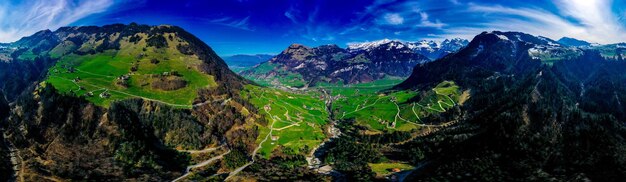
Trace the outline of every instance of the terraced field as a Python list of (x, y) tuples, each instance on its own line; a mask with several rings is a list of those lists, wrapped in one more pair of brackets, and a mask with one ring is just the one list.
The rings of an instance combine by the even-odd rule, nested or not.
[(278, 147), (288, 147), (303, 153), (309, 153), (327, 138), (324, 131), (330, 122), (325, 103), (327, 99), (321, 90), (329, 91), (334, 99), (333, 104), (334, 119), (338, 120), (355, 119), (357, 124), (368, 127), (370, 131), (375, 133), (388, 130), (407, 131), (430, 125), (425, 124), (424, 119), (433, 114), (439, 114), (461, 103), (469, 97), (469, 92), (461, 92), (458, 86), (451, 82), (443, 82), (431, 90), (425, 92), (411, 91), (402, 91), (384, 92), (402, 80), (396, 79), (386, 79), (369, 83), (345, 86), (328, 84), (307, 89), (306, 91), (288, 91), (272, 88), (248, 85), (241, 94), (244, 99), (249, 99), (261, 112), (269, 122), (265, 125), (259, 124), (260, 134), (257, 143), (261, 146), (258, 153), (267, 158)]
[[(177, 39), (167, 40), (170, 47), (162, 48), (146, 47), (146, 36), (136, 44), (121, 40), (120, 50), (108, 50), (101, 53), (89, 55), (79, 55), (73, 54), (62, 56), (55, 66), (50, 68), (47, 81), (64, 93), (73, 93), (80, 96), (84, 96), (89, 100), (99, 105), (108, 106), (111, 102), (134, 97), (138, 97), (163, 103), (173, 106), (189, 108), (197, 94), (198, 89), (216, 86), (213, 76), (199, 72), (196, 68), (202, 62), (195, 56), (185, 55), (179, 52), (174, 45), (178, 45)], [(166, 88), (155, 87), (155, 82), (163, 82)], [(170, 86), (172, 82), (178, 82), (178, 87)]]
[[(373, 83), (348, 87), (332, 87), (332, 94), (338, 97), (333, 106), (333, 110), (337, 112), (337, 119), (354, 119), (359, 124), (367, 127), (372, 131), (377, 132), (387, 130), (392, 130), (407, 131), (425, 126), (423, 119), (432, 114), (436, 114), (444, 112), (448, 109), (458, 104), (460, 100), (465, 100), (461, 96), (468, 97), (467, 93), (463, 94), (453, 82), (443, 82), (431, 90), (417, 97), (421, 92), (406, 90), (408, 91), (379, 92), (392, 87), (387, 85), (381, 86), (377, 86)], [(412, 100), (412, 98), (419, 98), (419, 100)]]
[[(324, 101), (319, 98), (319, 92), (312, 91), (302, 94), (291, 93), (277, 89), (260, 87), (249, 85), (242, 92), (242, 97), (250, 100), (252, 104), (259, 108), (269, 122), (266, 126), (258, 125), (261, 129), (259, 137), (256, 141), (262, 146), (259, 152), (260, 156), (269, 157), (274, 149), (280, 146), (292, 148), (296, 151), (307, 153), (321, 143), (326, 138), (324, 131), (325, 126), (328, 122), (328, 114), (325, 109)], [(271, 132), (268, 140), (263, 140)]]

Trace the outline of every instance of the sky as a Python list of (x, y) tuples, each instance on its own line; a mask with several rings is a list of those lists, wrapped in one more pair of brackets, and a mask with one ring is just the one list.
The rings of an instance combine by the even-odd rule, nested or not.
[(558, 39), (565, 36), (602, 44), (622, 42), (626, 42), (626, 0), (528, 0), (522, 1), (500, 0), (303, 0), (45, 0), (1, 0), (0, 5), (0, 42), (11, 42), (45, 29), (55, 30), (63, 26), (103, 25), (117, 23), (127, 24), (133, 22), (152, 25), (166, 24), (180, 26), (198, 37), (210, 46), (221, 56), (238, 54), (279, 53), (291, 44), (296, 43), (312, 46), (335, 44), (344, 47), (351, 43), (371, 41), (387, 38), (407, 41), (428, 40), (442, 40), (448, 38), (460, 38), (471, 39), (476, 35), (484, 31), (518, 31)]

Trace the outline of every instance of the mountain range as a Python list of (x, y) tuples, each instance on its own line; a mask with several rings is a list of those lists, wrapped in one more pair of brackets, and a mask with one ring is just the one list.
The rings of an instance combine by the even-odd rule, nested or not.
[(245, 77), (266, 85), (280, 85), (292, 87), (306, 87), (315, 85), (319, 83), (333, 83), (352, 84), (365, 83), (386, 78), (402, 78), (408, 76), (415, 65), (428, 62), (458, 50), (467, 44), (467, 40), (459, 39), (446, 40), (442, 42), (424, 41), (415, 43), (395, 41), (386, 39), (378, 41), (355, 44), (350, 44), (346, 50), (335, 45), (326, 45), (313, 48), (298, 44), (294, 44), (273, 58), (241, 73)]
[(0, 45), (0, 126), (3, 134), (0, 143), (0, 178), (15, 181), (239, 181), (249, 180), (274, 181), (620, 181), (626, 178), (626, 83), (624, 55), (625, 44), (595, 45), (569, 39), (559, 41), (520, 32), (482, 32), (470, 41), (460, 40), (408, 42), (386, 40), (348, 45), (345, 49), (335, 45), (312, 47), (294, 44), (272, 58), (262, 55), (229, 57), (231, 66), (267, 60), (237, 74), (205, 43), (180, 27), (167, 25), (151, 26), (132, 23), (97, 26), (62, 27), (54, 31), (44, 30), (14, 42)]
[(385, 44), (393, 43), (399, 46), (405, 46), (414, 51), (429, 58), (429, 59), (434, 60), (438, 59), (446, 55), (457, 51), (461, 48), (467, 45), (469, 42), (468, 40), (457, 38), (452, 39), (446, 39), (442, 41), (424, 40), (416, 42), (406, 42), (402, 41), (385, 39), (377, 41), (360, 43), (352, 43), (348, 45), (348, 49), (356, 51), (361, 50), (366, 50), (375, 48)]

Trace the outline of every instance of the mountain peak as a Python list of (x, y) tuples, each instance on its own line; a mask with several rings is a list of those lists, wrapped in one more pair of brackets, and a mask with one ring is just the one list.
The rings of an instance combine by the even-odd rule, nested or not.
[(454, 38), (452, 39), (447, 39), (442, 42), (433, 40), (423, 40), (412, 42), (396, 40), (384, 39), (376, 41), (369, 42), (353, 43), (348, 44), (348, 51), (354, 52), (359, 51), (368, 51), (379, 48), (388, 49), (408, 49), (423, 55), (427, 57), (432, 60), (440, 58), (448, 54), (455, 52), (469, 43), (469, 41), (464, 39), (458, 38)]
[(307, 47), (301, 44), (293, 43), (295, 44), (291, 44), (288, 48), (290, 49), (294, 49), (307, 48)]
[(567, 37), (562, 37), (562, 38), (558, 40), (558, 42), (564, 45), (569, 46), (580, 47), (591, 46), (592, 44), (586, 41), (581, 40), (573, 38)]
[(521, 32), (509, 32), (495, 31), (490, 32), (483, 32), (475, 37), (471, 42), (478, 41), (505, 41), (522, 42), (529, 43), (537, 45), (554, 46), (561, 46), (561, 44), (549, 38), (540, 36), (536, 36)]
[(374, 41), (369, 42), (351, 43), (348, 44), (348, 49), (353, 50), (366, 50), (374, 48), (384, 44), (387, 44), (396, 40), (392, 40), (385, 38), (385, 39)]

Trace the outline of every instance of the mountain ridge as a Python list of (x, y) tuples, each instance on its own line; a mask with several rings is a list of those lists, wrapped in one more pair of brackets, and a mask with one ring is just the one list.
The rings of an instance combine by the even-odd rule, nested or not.
[(256, 108), (240, 97), (239, 93), (249, 82), (231, 71), (210, 47), (196, 37), (179, 27), (166, 25), (151, 26), (132, 23), (128, 25), (118, 24), (101, 26), (63, 27), (55, 31), (42, 31), (7, 45), (0, 52), (6, 60), (0, 62), (0, 80), (6, 81), (2, 86), (2, 93), (6, 93), (12, 104), (7, 122), (3, 122), (4, 142), (16, 144), (13, 148), (1, 148), (2, 152), (21, 158), (15, 162), (22, 165), (13, 172), (13, 179), (35, 181), (51, 178), (68, 180), (95, 179), (153, 181), (165, 181), (181, 176), (190, 159), (188, 154), (179, 152), (175, 149), (200, 149), (210, 146), (222, 146), (243, 155), (235, 159), (245, 161), (256, 146), (257, 131), (253, 124), (264, 120), (256, 114)]
[(388, 75), (398, 77), (406, 76), (414, 65), (429, 61), (429, 59), (421, 55), (414, 52), (406, 47), (397, 47), (392, 43), (388, 43), (370, 50), (351, 51), (347, 49), (343, 49), (335, 45), (324, 45), (312, 48), (299, 44), (293, 44), (276, 56), (268, 61), (256, 66), (241, 73), (245, 77), (272, 84), (282, 84), (281, 81), (274, 80), (274, 78), (290, 78), (284, 82), (292, 82), (287, 86), (298, 87), (303, 87), (315, 85), (319, 82), (323, 82), (334, 83), (338, 82), (347, 83), (362, 83), (371, 81), (381, 79)]
[[(406, 179), (411, 180), (442, 180), (456, 177), (461, 180), (482, 179), (491, 179), (502, 181), (555, 179), (560, 180), (589, 180), (612, 181), (626, 175), (620, 168), (621, 162), (613, 162), (605, 163), (597, 160), (596, 155), (606, 157), (610, 160), (620, 160), (626, 156), (612, 152), (606, 155), (607, 148), (615, 147), (620, 148), (626, 146), (620, 136), (626, 134), (626, 128), (619, 124), (624, 115), (621, 95), (626, 94), (626, 90), (621, 88), (624, 77), (615, 70), (626, 69), (626, 63), (603, 58), (597, 50), (579, 50), (580, 54), (573, 56), (566, 56), (556, 60), (548, 60), (544, 57), (535, 57), (532, 50), (541, 48), (552, 49), (551, 54), (559, 55), (558, 50), (571, 50), (547, 38), (516, 32), (482, 32), (475, 37), (467, 47), (438, 61), (416, 66), (412, 75), (395, 89), (426, 89), (443, 80), (453, 81), (465, 88), (471, 89), (471, 98), (462, 107), (463, 112), (455, 114), (460, 124), (449, 130), (444, 129), (430, 138), (410, 142), (399, 148), (427, 151), (447, 151), (449, 152), (427, 154), (432, 161)], [(601, 143), (602, 149), (588, 149), (586, 143)], [(439, 142), (452, 142), (448, 145), (439, 147), (419, 147), (426, 145), (433, 145)], [(540, 156), (546, 160), (526, 158), (527, 155)], [(604, 137), (590, 137), (591, 132)], [(591, 166), (603, 169), (589, 170)], [(507, 160), (512, 158), (520, 159), (512, 162)], [(559, 157), (551, 158), (552, 153)], [(468, 150), (462, 153), (454, 151)], [(484, 167), (490, 171), (480, 170)]]

